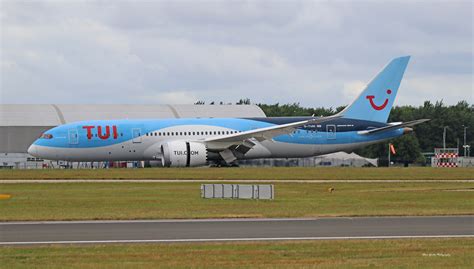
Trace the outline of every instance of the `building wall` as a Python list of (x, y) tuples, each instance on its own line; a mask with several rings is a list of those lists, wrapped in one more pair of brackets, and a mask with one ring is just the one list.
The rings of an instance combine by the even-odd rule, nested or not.
[(29, 146), (45, 131), (55, 126), (0, 126), (0, 153), (26, 153)]

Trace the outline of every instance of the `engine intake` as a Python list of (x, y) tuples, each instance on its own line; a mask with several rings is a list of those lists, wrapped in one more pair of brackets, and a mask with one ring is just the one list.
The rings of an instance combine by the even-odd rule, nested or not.
[(163, 144), (161, 147), (162, 155), (162, 162), (163, 166), (168, 167), (184, 167), (203, 166), (208, 164), (208, 151), (206, 147), (203, 143), (195, 142), (177, 141), (174, 141)]

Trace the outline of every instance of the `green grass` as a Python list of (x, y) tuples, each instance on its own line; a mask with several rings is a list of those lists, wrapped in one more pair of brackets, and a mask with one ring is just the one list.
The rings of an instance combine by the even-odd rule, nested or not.
[(368, 240), (269, 242), (166, 244), (94, 245), (72, 245), (9, 247), (0, 247), (0, 255), (2, 259), (0, 267), (5, 268), (139, 268), (155, 268), (159, 267), (170, 268), (331, 268), (336, 267), (351, 268), (355, 267), (388, 268), (472, 268), (472, 263), (474, 259), (474, 239), (405, 239), (401, 240)]
[[(13, 197), (8, 200), (0, 200), (0, 221), (27, 220), (71, 220), (94, 219), (152, 219), (175, 218), (216, 218), (239, 217), (296, 217), (341, 216), (404, 215), (435, 215), (458, 214), (474, 214), (473, 183), (423, 183), (279, 183), (275, 184), (276, 199), (272, 201), (215, 199), (200, 199), (200, 183), (66, 183), (44, 184), (27, 183), (23, 184), (0, 184), (0, 193), (9, 193)], [(326, 190), (330, 187), (336, 188), (332, 194)]]
[(167, 168), (133, 169), (72, 169), (68, 170), (60, 169), (28, 170), (0, 170), (0, 179), (118, 179), (219, 179), (242, 180), (273, 179), (277, 180), (281, 179), (310, 180), (331, 180), (335, 179), (344, 180), (393, 179), (397, 180), (402, 179), (435, 180), (455, 179), (459, 180), (466, 179), (474, 179), (474, 168), (441, 168), (421, 167), (399, 168), (342, 168), (338, 167), (330, 168), (319, 167), (315, 168), (285, 168), (280, 168)]

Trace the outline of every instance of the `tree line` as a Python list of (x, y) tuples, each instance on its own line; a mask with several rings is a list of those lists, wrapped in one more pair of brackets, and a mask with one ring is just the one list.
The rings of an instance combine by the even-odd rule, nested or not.
[[(446, 128), (446, 148), (458, 148), (460, 156), (464, 156), (464, 127), (467, 127), (466, 132), (466, 144), (474, 147), (474, 105), (470, 105), (467, 101), (461, 101), (454, 105), (447, 105), (440, 101), (433, 103), (426, 101), (420, 106), (396, 106), (392, 108), (388, 122), (404, 122), (419, 119), (430, 119), (430, 121), (421, 124), (414, 127), (414, 131), (410, 134), (382, 143), (376, 144), (357, 150), (356, 153), (366, 157), (374, 158), (378, 158), (382, 163), (387, 161), (388, 157), (388, 143), (393, 144), (396, 150), (396, 154), (391, 156), (392, 161), (404, 163), (417, 163), (422, 164), (426, 163), (425, 156), (428, 156), (434, 152), (434, 148), (443, 148), (443, 134), (445, 126)], [(332, 115), (343, 110), (346, 106), (324, 108), (326, 107), (303, 107), (299, 103), (285, 104), (266, 104), (261, 103), (255, 104), (263, 110), (267, 117), (302, 116), (327, 116)], [(251, 104), (251, 100), (247, 98), (243, 98), (236, 102), (237, 105), (247, 105)], [(205, 105), (204, 101), (197, 101), (195, 105)], [(222, 102), (212, 102), (209, 104), (225, 104)], [(470, 155), (474, 156), (473, 149)]]
[[(431, 120), (425, 123), (415, 126), (413, 133), (394, 139), (385, 143), (380, 143), (360, 149), (355, 152), (366, 157), (375, 158), (379, 158), (382, 162), (387, 160), (388, 156), (388, 143), (392, 143), (395, 147), (397, 153), (390, 158), (395, 162), (410, 163), (416, 162), (421, 164), (425, 164), (425, 156), (429, 155), (424, 153), (433, 153), (435, 148), (443, 148), (443, 135), (444, 127), (446, 127), (446, 148), (458, 148), (461, 156), (464, 155), (463, 147), (464, 141), (464, 127), (469, 127), (466, 129), (467, 145), (474, 145), (474, 105), (470, 105), (467, 101), (461, 101), (454, 105), (445, 105), (442, 100), (434, 103), (426, 101), (420, 106), (396, 106), (392, 108), (389, 118), (389, 122), (404, 122), (419, 119), (426, 118)], [(328, 108), (320, 107), (314, 108), (302, 107), (298, 103), (288, 104), (278, 104), (257, 104), (265, 113), (269, 117), (292, 116), (327, 116), (332, 115), (344, 109), (344, 106), (333, 108)], [(248, 100), (250, 104), (248, 99), (241, 99), (240, 102)]]

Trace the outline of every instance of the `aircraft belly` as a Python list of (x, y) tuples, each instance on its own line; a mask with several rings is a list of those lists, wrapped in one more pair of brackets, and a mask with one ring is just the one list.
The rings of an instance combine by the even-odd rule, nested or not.
[(298, 144), (279, 142), (269, 141), (265, 141), (262, 143), (271, 153), (271, 157), (276, 158), (285, 158), (302, 157), (306, 157), (315, 155), (316, 151), (315, 145), (311, 144)]
[(272, 153), (271, 152), (265, 144), (265, 142), (261, 143), (257, 143), (240, 159), (246, 159), (265, 158), (270, 158), (272, 157)]

